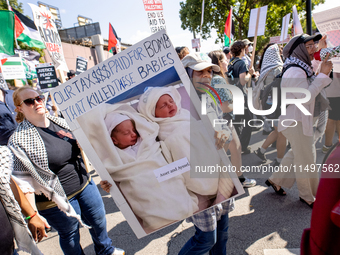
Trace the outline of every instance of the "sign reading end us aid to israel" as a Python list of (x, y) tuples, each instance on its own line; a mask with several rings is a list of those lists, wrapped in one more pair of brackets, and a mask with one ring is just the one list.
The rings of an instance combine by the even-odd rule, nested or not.
[(163, 10), (162, 0), (143, 0), (144, 8), (146, 12), (148, 20), (149, 25), (152, 33), (155, 33), (166, 28)]
[(144, 89), (143, 86), (137, 86), (168, 69), (175, 63), (174, 59), (177, 55), (166, 32), (162, 30), (137, 44), (110, 58), (102, 62), (90, 69), (80, 74), (52, 91), (52, 95), (55, 101), (68, 123), (72, 125), (75, 119), (102, 103), (114, 98), (118, 102), (132, 96), (142, 94)]

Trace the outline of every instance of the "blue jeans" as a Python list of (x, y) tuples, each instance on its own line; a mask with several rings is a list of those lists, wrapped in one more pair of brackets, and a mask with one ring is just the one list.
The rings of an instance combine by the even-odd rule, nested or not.
[[(93, 228), (89, 229), (94, 245), (95, 251), (97, 255), (108, 255), (113, 253), (115, 247), (112, 245), (112, 241), (108, 236), (106, 226), (105, 208), (100, 194), (93, 180), (91, 181), (84, 190), (69, 200), (70, 203), (73, 207), (77, 214), (81, 215), (81, 217), (84, 223), (92, 227)], [(69, 217), (57, 207), (56, 207), (40, 211), (39, 212), (48, 222), (54, 229), (58, 231), (60, 245), (65, 255), (80, 255), (84, 254), (80, 244), (79, 223), (77, 219), (73, 217)]]
[(217, 222), (217, 228), (213, 231), (208, 232), (204, 232), (195, 226), (196, 231), (194, 236), (188, 240), (188, 241), (179, 252), (179, 255), (202, 255), (209, 252), (209, 255), (226, 255), (226, 246), (228, 238), (228, 214), (222, 215), (221, 219)]

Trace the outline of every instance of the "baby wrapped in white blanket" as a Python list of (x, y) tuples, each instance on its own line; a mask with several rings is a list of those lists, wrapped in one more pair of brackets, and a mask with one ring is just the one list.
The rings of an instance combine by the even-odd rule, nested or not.
[[(159, 128), (157, 124), (148, 121), (138, 113), (131, 106), (125, 105), (107, 105), (104, 109), (94, 111), (92, 115), (104, 114), (97, 122), (92, 124), (91, 130), (87, 130), (88, 136), (99, 134), (103, 126), (107, 128), (103, 134), (105, 139), (89, 139), (91, 143), (113, 180), (119, 183), (119, 187), (136, 215), (142, 220), (142, 224), (147, 233), (149, 232), (192, 215), (198, 208), (197, 204), (198, 200), (196, 196), (187, 190), (184, 184), (184, 178), (180, 175), (159, 183), (153, 171), (168, 164), (162, 153), (160, 142), (156, 142)], [(110, 137), (112, 133), (112, 142)]]
[[(150, 88), (139, 98), (138, 111), (152, 121), (158, 123), (160, 127), (159, 134), (159, 139), (164, 142), (169, 149), (174, 162), (175, 161), (185, 157), (189, 160), (192, 172), (198, 166), (202, 168), (205, 166), (214, 166), (221, 165), (221, 160), (214, 145), (211, 141), (212, 137), (209, 137), (202, 121), (194, 119), (188, 110), (181, 108), (181, 96), (175, 87), (156, 87)], [(208, 177), (202, 173), (200, 178), (190, 178), (190, 171), (183, 174), (187, 189), (197, 194), (204, 195), (216, 195), (218, 188), (226, 199), (230, 197), (234, 187), (232, 180), (228, 179), (223, 182), (223, 187), (219, 187), (219, 179), (220, 174), (216, 172), (212, 174), (208, 173)]]

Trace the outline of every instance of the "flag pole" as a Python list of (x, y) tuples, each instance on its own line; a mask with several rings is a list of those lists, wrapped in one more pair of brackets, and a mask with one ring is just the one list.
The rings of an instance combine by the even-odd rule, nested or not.
[[(201, 19), (200, 30), (200, 34), (203, 41), (202, 30), (203, 23), (204, 17), (204, 12), (205, 0), (203, 0), (202, 3), (202, 12)], [(200, 46), (202, 45), (199, 45), (199, 52), (200, 50)]]
[[(258, 9), (256, 23), (254, 38), (253, 46), (253, 50), (251, 60), (250, 66), (249, 66), (250, 68), (253, 67), (254, 60), (256, 51), (257, 35), (259, 23), (260, 14), (261, 8), (259, 7)], [(250, 78), (247, 85), (249, 88), (251, 85), (251, 83), (252, 79)]]
[[(15, 35), (15, 23), (14, 26), (14, 36), (17, 49), (20, 49), (20, 46), (18, 44), (17, 39)], [(9, 0), (6, 0), (8, 6), (8, 10), (11, 11), (12, 11), (12, 9), (9, 3)]]

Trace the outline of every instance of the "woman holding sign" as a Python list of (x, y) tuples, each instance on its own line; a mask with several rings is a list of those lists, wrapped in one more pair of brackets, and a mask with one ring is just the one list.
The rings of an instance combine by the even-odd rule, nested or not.
[(112, 241), (108, 236), (106, 226), (105, 210), (101, 196), (95, 184), (85, 169), (77, 143), (65, 120), (45, 114), (44, 96), (40, 95), (30, 87), (21, 87), (12, 94), (17, 114), (16, 120), (20, 123), (10, 139), (8, 145), (15, 155), (14, 169), (13, 174), (17, 182), (34, 207), (36, 206), (39, 214), (45, 218), (52, 227), (58, 231), (60, 245), (65, 255), (80, 255), (84, 254), (80, 244), (79, 223), (86, 227), (91, 226), (90, 231), (94, 244), (96, 254), (126, 254), (123, 250), (112, 246)]

